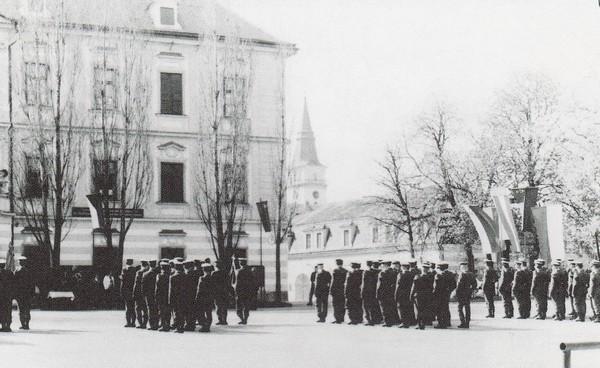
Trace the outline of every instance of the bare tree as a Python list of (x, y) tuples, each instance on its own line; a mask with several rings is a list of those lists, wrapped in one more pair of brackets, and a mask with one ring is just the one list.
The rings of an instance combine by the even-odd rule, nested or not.
[(196, 179), (195, 207), (202, 222), (210, 237), (212, 248), (216, 258), (224, 262), (224, 266), (228, 272), (231, 266), (231, 258), (237, 248), (247, 216), (248, 206), (247, 164), (250, 140), (250, 122), (247, 109), (252, 79), (251, 42), (240, 38), (234, 33), (225, 36), (214, 34), (205, 35), (201, 43), (201, 54), (208, 59), (202, 61), (205, 81), (202, 83), (199, 103), (200, 112), (199, 152)]
[[(97, 46), (101, 53), (94, 66), (94, 99), (93, 104), (91, 162), (94, 191), (100, 195), (105, 212), (103, 217), (104, 221), (100, 228), (109, 249), (114, 249), (113, 234), (118, 230), (118, 247), (113, 254), (111, 267), (117, 269), (122, 265), (122, 261), (126, 237), (134, 221), (131, 210), (142, 209), (149, 195), (153, 177), (148, 133), (150, 122), (149, 108), (151, 97), (151, 83), (147, 70), (150, 60), (145, 50), (146, 42), (145, 38), (134, 30), (111, 27), (106, 25), (98, 30), (102, 35), (102, 44)], [(118, 229), (113, 228), (117, 222)]]
[(60, 265), (61, 243), (68, 234), (70, 223), (68, 213), (73, 203), (76, 189), (80, 178), (82, 137), (75, 124), (80, 120), (81, 110), (76, 101), (79, 70), (79, 45), (70, 33), (62, 0), (54, 9), (48, 9), (48, 14), (42, 18), (32, 17), (18, 20), (17, 29), (21, 50), (21, 62), (18, 69), (17, 92), (26, 126), (21, 136), (22, 141), (21, 152), (15, 155), (15, 181), (18, 192), (16, 207), (19, 216), (23, 216), (28, 230), (48, 256), (48, 266), (55, 268)]
[(416, 174), (411, 174), (409, 158), (398, 150), (387, 149), (385, 160), (379, 163), (382, 173), (379, 183), (383, 193), (373, 199), (381, 208), (381, 215), (376, 215), (375, 219), (382, 224), (390, 226), (407, 236), (411, 257), (415, 257), (415, 241), (419, 235), (418, 230), (428, 229), (424, 223), (432, 218), (433, 211), (425, 197), (425, 193), (420, 176)]

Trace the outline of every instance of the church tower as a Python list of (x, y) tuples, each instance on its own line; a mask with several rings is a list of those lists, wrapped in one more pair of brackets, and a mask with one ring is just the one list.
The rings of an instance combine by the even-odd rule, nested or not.
[(325, 178), (326, 171), (326, 167), (319, 162), (316, 147), (315, 137), (312, 129), (306, 100), (305, 100), (301, 130), (297, 134), (294, 144), (295, 144), (292, 160), (292, 168), (290, 190), (289, 197), (293, 203), (308, 210), (316, 208), (326, 202), (326, 190), (327, 186)]

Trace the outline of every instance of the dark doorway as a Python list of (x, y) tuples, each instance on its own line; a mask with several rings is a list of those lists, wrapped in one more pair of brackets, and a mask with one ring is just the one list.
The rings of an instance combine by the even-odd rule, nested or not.
[(185, 258), (185, 248), (183, 247), (162, 247), (160, 253), (160, 259), (165, 258), (170, 259), (179, 258), (177, 257)]

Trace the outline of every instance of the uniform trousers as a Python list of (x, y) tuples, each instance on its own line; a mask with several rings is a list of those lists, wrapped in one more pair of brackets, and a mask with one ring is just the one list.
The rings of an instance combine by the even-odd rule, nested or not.
[(488, 315), (493, 316), (491, 317), (495, 316), (495, 307), (494, 303), (495, 291), (491, 290), (484, 290), (485, 299), (487, 303), (488, 309)]
[(237, 314), (241, 321), (243, 322), (247, 322), (250, 312), (250, 304), (252, 299), (251, 296), (243, 296), (239, 295), (236, 301), (236, 308)]
[(548, 301), (547, 296), (548, 295), (534, 295), (534, 297), (536, 301), (537, 309), (537, 313), (538, 317), (542, 318), (546, 318)]
[(471, 309), (470, 305), (472, 299), (468, 298), (461, 299), (458, 299), (458, 311), (460, 320), (462, 325), (468, 327), (470, 323), (471, 317)]
[(575, 299), (575, 306), (578, 320), (583, 321), (585, 321), (586, 311), (587, 307), (586, 302), (586, 296), (584, 295), (582, 296), (576, 296)]
[(515, 293), (515, 299), (517, 300), (519, 316), (522, 318), (528, 318), (530, 317), (531, 305), (531, 299), (529, 294), (527, 293)]
[(19, 310), (19, 314), (20, 322), (22, 327), (28, 326), (31, 319), (31, 315), (32, 297), (30, 296), (20, 296), (16, 298)]
[(158, 328), (159, 322), (159, 316), (158, 307), (156, 303), (155, 297), (152, 295), (148, 295), (150, 296), (146, 296), (146, 303), (148, 310), (148, 321), (151, 329), (152, 328)]
[(142, 296), (141, 298), (137, 298), (135, 301), (135, 311), (138, 324), (142, 327), (146, 327), (148, 320), (148, 305), (147, 307), (146, 301)]
[(503, 292), (501, 293), (503, 301), (504, 307), (505, 316), (512, 317), (514, 316), (514, 310), (512, 298), (512, 293), (513, 292), (509, 291), (507, 292)]
[(334, 316), (336, 322), (342, 322), (344, 321), (345, 313), (345, 298), (343, 294), (341, 295), (336, 295), (332, 296), (332, 301)]
[(317, 314), (320, 321), (325, 321), (326, 318), (328, 313), (328, 294), (316, 294), (316, 300)]
[(564, 319), (566, 314), (566, 307), (565, 303), (566, 299), (564, 295), (553, 295), (552, 298), (554, 302), (556, 311), (556, 318), (559, 319)]
[(363, 315), (362, 300), (359, 298), (350, 298), (347, 300), (347, 304), (348, 314), (349, 318), (352, 323), (362, 323), (363, 321)]

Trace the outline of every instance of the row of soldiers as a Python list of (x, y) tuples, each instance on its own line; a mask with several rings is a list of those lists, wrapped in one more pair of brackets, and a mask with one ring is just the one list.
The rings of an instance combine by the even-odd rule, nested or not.
[(504, 306), (505, 318), (512, 318), (514, 314), (513, 298), (518, 304), (518, 319), (525, 319), (530, 317), (532, 296), (536, 302), (537, 312), (534, 318), (542, 320), (547, 319), (548, 299), (552, 300), (555, 306), (555, 315), (551, 318), (561, 321), (566, 319), (566, 300), (570, 300), (571, 310), (570, 315), (572, 319), (582, 322), (586, 320), (587, 299), (589, 298), (593, 314), (591, 319), (596, 322), (600, 322), (599, 308), (600, 302), (600, 261), (592, 261), (591, 270), (585, 270), (583, 262), (569, 259), (566, 267), (561, 259), (557, 259), (552, 262), (552, 270), (545, 268), (545, 261), (540, 259), (534, 262), (535, 266), (533, 271), (528, 268), (526, 261), (516, 261), (516, 270), (511, 267), (508, 259), (502, 259), (502, 271), (498, 274), (495, 269), (492, 261), (487, 261), (482, 286), (488, 307), (488, 318), (493, 318), (495, 314), (494, 298), (497, 290), (502, 297)]
[(6, 268), (6, 260), (0, 258), (0, 332), (11, 332), (12, 316), (12, 306), (13, 300), (16, 300), (19, 309), (20, 329), (29, 330), (29, 325), (31, 318), (31, 313), (32, 301), (35, 294), (35, 289), (36, 285), (34, 276), (26, 257), (23, 256), (16, 259), (18, 263), (17, 268), (14, 272)]
[(594, 311), (593, 321), (600, 321), (599, 311), (600, 295), (600, 262), (593, 261), (591, 274), (583, 269), (583, 263), (570, 260), (571, 268), (567, 271), (563, 269), (562, 260), (555, 260), (552, 271), (546, 270), (544, 260), (535, 260), (535, 269), (530, 272), (525, 261), (516, 261), (517, 271), (513, 270), (507, 259), (502, 259), (502, 269), (500, 273), (495, 270), (493, 261), (487, 261), (483, 281), (480, 286), (474, 273), (470, 272), (466, 262), (460, 263), (458, 274), (449, 271), (447, 262), (435, 264), (426, 261), (419, 269), (416, 262), (381, 262), (367, 261), (367, 269), (362, 271), (360, 263), (352, 263), (349, 271), (343, 267), (343, 260), (338, 259), (332, 274), (323, 269), (323, 264), (317, 264), (314, 276), (314, 289), (317, 305), (318, 322), (325, 322), (327, 315), (328, 299), (331, 294), (334, 313), (334, 323), (343, 323), (347, 310), (351, 325), (361, 324), (366, 318), (366, 326), (381, 324), (386, 327), (398, 325), (403, 328), (414, 326), (421, 329), (437, 320), (435, 328), (444, 329), (452, 326), (449, 304), (452, 293), (456, 296), (460, 321), (459, 328), (469, 328), (471, 319), (470, 302), (477, 289), (482, 289), (488, 305), (488, 318), (493, 318), (495, 314), (494, 299), (498, 292), (504, 300), (505, 318), (513, 318), (513, 295), (519, 306), (519, 318), (529, 318), (531, 307), (531, 296), (536, 300), (537, 310), (536, 319), (546, 319), (548, 297), (556, 303), (556, 320), (565, 320), (565, 299), (570, 296), (572, 303), (572, 315), (580, 321), (585, 321), (586, 305), (586, 294), (590, 297)]
[(242, 325), (247, 324), (250, 312), (250, 306), (258, 289), (258, 284), (245, 259), (239, 259), (239, 269), (232, 266), (233, 276), (228, 272), (223, 261), (216, 261), (216, 267), (207, 259), (203, 262), (199, 260), (185, 260), (181, 258), (147, 261), (141, 259), (139, 267), (133, 266), (133, 259), (127, 259), (121, 274), (121, 294), (125, 303), (126, 327), (135, 327), (143, 329), (166, 331), (174, 330), (174, 332), (195, 331), (196, 325), (200, 325), (200, 332), (209, 332), (213, 321), (212, 314), (216, 304), (217, 325), (227, 325), (227, 310), (231, 297), (235, 296), (238, 316)]

